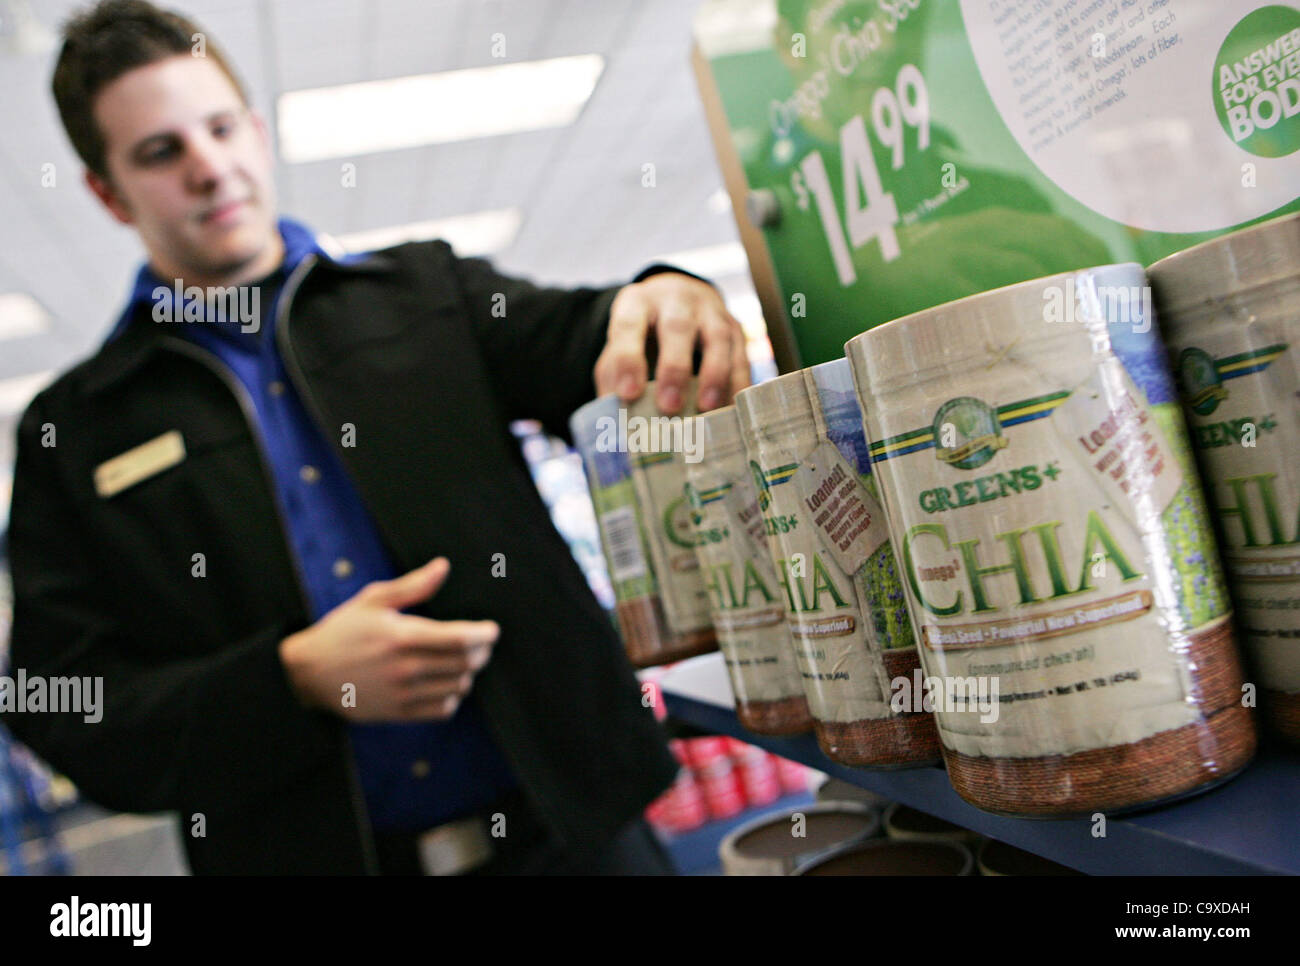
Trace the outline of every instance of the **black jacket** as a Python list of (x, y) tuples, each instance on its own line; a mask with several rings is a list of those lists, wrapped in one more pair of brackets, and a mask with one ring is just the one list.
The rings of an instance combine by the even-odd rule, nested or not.
[[(103, 720), (90, 724), (77, 714), (7, 714), (4, 721), (16, 735), (106, 807), (132, 811), (176, 810), (195, 873), (357, 873), (378, 871), (344, 720), (302, 707), (290, 689), (276, 650), (283, 637), (310, 624), (308, 606), (239, 381), (204, 351), (141, 312), (120, 336), (37, 395), (19, 424), (9, 543), (15, 595), (11, 666), (33, 675), (103, 676)], [(460, 259), (441, 241), (400, 246), (349, 265), (309, 257), (290, 277), (280, 304), (277, 341), (295, 387), (347, 468), (401, 573), (444, 553), (454, 564), (446, 586), (415, 611), (437, 619), (495, 619), (502, 629), (493, 657), (474, 685), (494, 734), (542, 819), (565, 844), (592, 849), (669, 785), (676, 770), (613, 629), (547, 514), (507, 423), (530, 416), (564, 437), (569, 413), (594, 395), (592, 374), (616, 289), (551, 290), (500, 275), (483, 259)], [(92, 477), (98, 464), (175, 428), (184, 436), (185, 460), (106, 499), (98, 495)], [(355, 426), (355, 447), (339, 446), (343, 423)], [(207, 576), (192, 576), (196, 552), (205, 556)], [(505, 554), (506, 576), (491, 576), (497, 553)]]

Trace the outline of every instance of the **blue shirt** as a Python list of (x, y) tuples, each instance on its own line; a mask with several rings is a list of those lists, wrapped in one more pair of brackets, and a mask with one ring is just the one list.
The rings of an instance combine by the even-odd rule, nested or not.
[[(255, 409), (260, 435), (276, 485), (276, 492), (315, 620), (356, 593), (369, 582), (398, 576), (375, 524), (334, 449), (306, 411), (285, 370), (274, 341), (275, 306), (288, 273), (310, 252), (329, 260), (309, 228), (283, 218), (278, 225), (286, 247), (283, 266), (260, 283), (260, 328), (244, 332), (237, 317), (178, 324), (179, 334), (213, 353), (243, 384)], [(453, 718), (445, 722), (352, 724), (350, 734), (371, 823), (378, 830), (418, 831), (487, 807), (516, 786), (518, 781), (491, 736), (472, 690)], [(171, 308), (175, 283), (161, 281), (145, 264), (137, 276), (128, 305), (106, 341), (116, 338), (143, 304), (151, 314), (160, 302)]]

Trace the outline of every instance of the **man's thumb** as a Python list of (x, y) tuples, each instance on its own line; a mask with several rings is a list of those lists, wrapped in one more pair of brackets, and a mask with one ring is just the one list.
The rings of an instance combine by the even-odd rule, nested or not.
[(444, 583), (450, 569), (450, 564), (446, 557), (438, 557), (423, 566), (396, 578), (378, 583), (378, 592), (372, 595), (379, 603), (395, 609), (399, 609), (419, 603), (431, 597)]

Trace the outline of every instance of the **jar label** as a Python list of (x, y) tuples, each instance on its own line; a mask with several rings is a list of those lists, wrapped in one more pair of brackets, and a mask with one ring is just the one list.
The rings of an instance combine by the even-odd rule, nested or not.
[(644, 521), (650, 560), (659, 585), (667, 624), (674, 637), (710, 627), (709, 602), (695, 552), (696, 539), (684, 490), (689, 423), (682, 417), (657, 416), (652, 391), (648, 390), (628, 407), (626, 444), (637, 503)]
[(846, 574), (856, 574), (889, 537), (884, 513), (878, 502), (859, 481), (856, 471), (843, 457), (834, 443), (823, 441), (801, 462), (794, 479), (809, 522), (821, 535), (824, 548)]
[[(869, 614), (864, 614), (854, 576), (845, 572), (826, 550), (818, 529), (810, 520), (798, 486), (793, 483), (802, 460), (792, 448), (759, 443), (767, 470), (751, 460), (751, 471), (756, 480), (766, 534), (794, 640), (796, 656), (811, 714), (819, 721), (842, 723), (890, 716), (889, 683), (879, 643), (872, 632)], [(802, 448), (812, 450), (811, 439)]]
[(777, 701), (803, 695), (801, 677), (795, 665), (780, 587), (765, 544), (758, 545), (734, 509), (749, 505), (752, 517), (761, 521), (748, 479), (739, 470), (745, 460), (737, 456), (737, 472), (727, 474), (725, 466), (708, 463), (688, 468), (687, 496), (697, 540), (696, 551), (710, 604), (710, 612), (737, 700), (743, 703)]
[(1300, 693), (1300, 367), (1294, 346), (1253, 335), (1231, 325), (1217, 325), (1198, 334), (1196, 345), (1183, 345), (1176, 350), (1176, 369), (1194, 444), (1201, 459), (1224, 544), (1225, 562), (1234, 584), (1238, 625), (1251, 650), (1264, 688)]
[(921, 629), (926, 672), (977, 686), (996, 681), (999, 711), (994, 721), (962, 709), (935, 708), (945, 744), (963, 754), (996, 757), (1038, 757), (1130, 743), (1193, 722), (1201, 715), (1184, 654), (1189, 636), (1216, 632), (1229, 610), (1208, 522), (1191, 466), (1176, 402), (1151, 403), (1118, 359), (1107, 355), (1077, 385), (1000, 403), (971, 395), (952, 398), (938, 406), (930, 424), (881, 439), (871, 447), (877, 475), (887, 484), (911, 604)]

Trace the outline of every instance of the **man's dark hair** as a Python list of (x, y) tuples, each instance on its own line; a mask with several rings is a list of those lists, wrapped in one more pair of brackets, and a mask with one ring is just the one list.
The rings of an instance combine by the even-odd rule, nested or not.
[(62, 122), (76, 152), (91, 171), (107, 178), (104, 138), (93, 117), (94, 99), (105, 86), (129, 71), (179, 54), (194, 54), (200, 33), (203, 55), (213, 60), (225, 73), (246, 104), (248, 100), (241, 83), (223, 55), (196, 23), (177, 13), (158, 8), (145, 0), (104, 0), (72, 17), (63, 28), (64, 42), (53, 73), (52, 88)]

